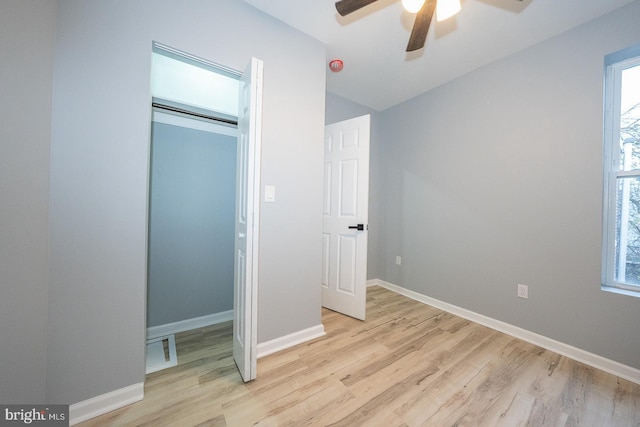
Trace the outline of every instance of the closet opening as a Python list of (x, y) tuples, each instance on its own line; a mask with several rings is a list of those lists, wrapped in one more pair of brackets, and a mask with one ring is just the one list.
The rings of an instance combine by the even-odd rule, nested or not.
[(230, 325), (233, 319), (235, 218), (239, 74), (159, 44), (154, 44), (152, 66), (152, 114), (149, 182), (147, 296), (147, 374), (176, 365), (176, 347), (181, 345), (180, 337), (191, 331), (226, 322)]

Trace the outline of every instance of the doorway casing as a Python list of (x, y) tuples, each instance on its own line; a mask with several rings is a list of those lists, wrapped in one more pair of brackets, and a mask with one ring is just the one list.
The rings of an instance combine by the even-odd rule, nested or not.
[[(231, 76), (239, 80), (247, 75), (250, 91), (249, 103), (238, 114), (239, 122), (245, 114), (249, 124), (246, 141), (246, 154), (242, 160), (238, 155), (236, 167), (238, 171), (242, 167), (246, 175), (243, 181), (238, 181), (236, 185), (236, 218), (241, 205), (245, 209), (246, 229), (244, 236), (249, 244), (242, 263), (244, 280), (238, 280), (239, 272), (237, 243), (234, 258), (234, 358), (244, 380), (248, 381), (256, 378), (257, 354), (257, 312), (259, 225), (260, 187), (260, 169), (262, 101), (262, 78), (263, 62), (253, 57), (244, 74), (234, 70), (197, 57), (159, 43), (153, 42), (153, 52), (159, 52), (175, 59), (182, 60), (189, 64), (220, 72), (227, 77)], [(241, 338), (244, 345), (236, 349), (236, 337)], [(147, 232), (147, 265), (148, 263), (148, 243), (149, 237)], [(238, 99), (243, 100), (242, 87)], [(238, 147), (242, 138), (241, 129), (240, 130)], [(149, 198), (149, 184), (146, 197)], [(147, 231), (149, 218), (147, 214)], [(236, 226), (236, 243), (238, 231)]]

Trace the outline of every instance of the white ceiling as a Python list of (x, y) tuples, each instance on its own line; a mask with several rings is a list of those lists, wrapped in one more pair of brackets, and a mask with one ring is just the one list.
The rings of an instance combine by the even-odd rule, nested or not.
[(636, 0), (466, 0), (462, 0), (462, 11), (454, 17), (440, 23), (433, 20), (424, 49), (411, 53), (405, 51), (415, 16), (405, 12), (398, 0), (380, 0), (346, 17), (337, 14), (333, 0), (243, 0), (255, 7), (324, 43), (327, 47), (327, 60), (338, 58), (344, 60), (344, 70), (339, 73), (332, 73), (327, 66), (327, 90), (379, 112), (489, 63), (509, 55), (595, 18)]

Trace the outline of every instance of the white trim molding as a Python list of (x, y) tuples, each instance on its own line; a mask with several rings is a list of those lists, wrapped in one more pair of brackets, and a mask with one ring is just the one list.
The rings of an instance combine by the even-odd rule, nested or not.
[(554, 352), (637, 384), (640, 384), (640, 369), (635, 368), (603, 357), (541, 335), (460, 307), (438, 300), (388, 282), (377, 279), (367, 281), (368, 286), (379, 286), (387, 289), (412, 299), (458, 316), (530, 343)]
[(257, 345), (257, 358), (260, 358), (311, 340), (324, 336), (325, 334), (324, 326), (322, 324), (309, 328), (278, 338)]
[(141, 382), (80, 402), (70, 405), (70, 416), (69, 425), (74, 425), (93, 418), (123, 407), (136, 402), (142, 400), (144, 396), (144, 383)]
[(180, 321), (151, 327), (147, 327), (147, 340), (199, 328), (233, 320), (233, 310), (227, 311)]

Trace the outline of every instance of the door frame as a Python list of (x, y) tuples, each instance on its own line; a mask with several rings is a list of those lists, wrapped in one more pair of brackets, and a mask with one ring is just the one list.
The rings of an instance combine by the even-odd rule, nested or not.
[[(251, 336), (249, 351), (251, 363), (253, 370), (253, 379), (256, 375), (257, 355), (257, 296), (259, 277), (258, 261), (259, 239), (259, 211), (261, 199), (261, 143), (262, 109), (260, 108), (257, 119), (258, 123), (258, 137), (250, 142), (255, 144), (250, 151), (251, 155), (250, 163), (253, 167), (253, 183), (246, 183), (253, 186), (252, 197), (248, 202), (252, 209), (248, 212), (254, 225), (251, 229), (252, 255), (250, 266), (251, 272), (251, 285), (252, 303), (250, 309), (252, 319), (249, 332)], [(181, 58), (188, 62), (201, 64), (206, 67), (218, 69), (223, 74), (235, 76), (239, 81), (243, 73), (236, 70), (207, 60), (154, 41), (153, 48), (167, 53), (172, 56)], [(145, 303), (143, 320), (145, 341), (145, 353), (146, 353), (147, 327), (147, 295), (148, 290), (149, 232), (150, 177), (151, 149), (151, 125), (149, 127), (147, 170), (147, 211), (145, 228), (146, 252), (145, 256), (147, 267), (145, 271)], [(151, 123), (153, 106), (150, 98), (149, 106), (150, 110), (149, 118)], [(261, 75), (258, 83), (262, 91), (263, 80)], [(239, 183), (236, 183), (236, 195), (239, 191)], [(236, 158), (236, 167), (240, 161)], [(260, 64), (262, 69), (262, 61), (258, 60)], [(146, 371), (146, 361), (143, 367)], [(238, 255), (234, 253), (234, 259)]]

